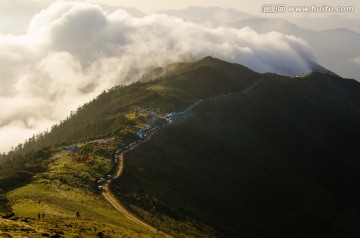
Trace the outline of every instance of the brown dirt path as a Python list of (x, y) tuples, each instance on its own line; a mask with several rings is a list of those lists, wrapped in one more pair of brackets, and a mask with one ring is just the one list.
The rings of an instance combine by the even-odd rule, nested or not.
[(141, 143), (137, 144), (128, 150), (121, 153), (119, 158), (118, 159), (118, 165), (115, 173), (114, 174), (112, 179), (106, 181), (104, 185), (103, 184), (104, 190), (102, 193), (103, 197), (107, 201), (120, 213), (130, 220), (154, 233), (157, 233), (165, 237), (174, 237), (172, 236), (164, 233), (158, 230), (144, 221), (140, 219), (126, 209), (110, 190), (110, 183), (115, 179), (120, 177), (124, 169), (124, 154), (129, 151), (135, 149), (136, 147), (149, 140), (156, 131), (153, 132), (147, 137)]

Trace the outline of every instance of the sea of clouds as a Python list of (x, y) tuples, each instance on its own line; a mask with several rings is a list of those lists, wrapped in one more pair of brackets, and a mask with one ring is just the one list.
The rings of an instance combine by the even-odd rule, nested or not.
[(309, 65), (316, 60), (312, 51), (305, 41), (297, 37), (274, 32), (259, 34), (249, 28), (237, 29), (221, 27), (213, 29), (165, 15), (154, 14), (138, 18), (133, 17), (123, 10), (112, 12), (106, 12), (99, 5), (76, 1), (57, 1), (33, 17), (25, 34), (19, 35), (0, 34), (0, 124), (0, 151), (6, 151), (34, 134), (42, 131), (66, 117), (70, 111), (90, 100), (106, 89), (118, 84), (127, 84), (137, 80), (143, 74), (152, 68), (187, 59), (199, 59), (208, 55), (228, 61), (242, 64), (258, 72), (273, 72), (285, 75), (293, 75), (311, 71)]

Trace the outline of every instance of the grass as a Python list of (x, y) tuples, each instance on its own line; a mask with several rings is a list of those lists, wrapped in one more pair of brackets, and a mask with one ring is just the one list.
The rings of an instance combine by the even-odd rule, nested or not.
[(316, 74), (312, 74), (307, 78), (294, 79), (279, 77), (275, 75), (265, 75), (262, 83), (247, 94), (235, 96), (212, 102), (202, 104), (190, 115), (158, 133), (148, 142), (126, 155), (124, 175), (112, 186), (115, 193), (132, 211), (148, 222), (177, 237), (351, 237), (359, 237), (360, 232), (356, 224), (360, 221), (358, 201), (360, 173), (357, 149), (360, 143), (358, 135), (360, 128), (360, 96), (359, 86), (348, 80)]
[[(111, 138), (109, 146), (100, 146), (89, 143), (79, 145), (79, 151), (77, 155), (70, 154), (66, 151), (59, 150), (50, 158), (51, 162), (46, 172), (40, 173), (35, 176), (30, 184), (16, 189), (6, 194), (6, 198), (9, 200), (12, 210), (19, 219), (17, 220), (19, 228), (26, 223), (21, 222), (21, 218), (30, 218), (31, 229), (34, 229), (34, 234), (43, 233), (55, 234), (54, 229), (62, 232), (64, 236), (69, 237), (73, 236), (84, 237), (94, 237), (101, 231), (104, 235), (120, 237), (157, 237), (145, 229), (130, 221), (117, 212), (112, 206), (108, 204), (96, 190), (95, 182), (97, 178), (105, 176), (111, 168), (111, 160), (106, 155), (115, 148), (115, 140)], [(95, 165), (89, 165), (83, 162), (89, 153), (96, 154)], [(45, 214), (45, 219), (38, 220), (38, 214)], [(80, 212), (82, 219), (76, 219), (76, 212)], [(6, 228), (2, 227), (2, 231), (11, 230), (10, 225)], [(13, 235), (20, 231), (14, 231), (9, 232)]]
[[(12, 220), (0, 219), (0, 232), (3, 237), (48, 237), (56, 235), (60, 235), (60, 237), (120, 237), (154, 237), (153, 235), (142, 232), (127, 229), (117, 225), (107, 224), (100, 221), (94, 221), (86, 219), (66, 218), (42, 218), (39, 220), (28, 219), (26, 222), (23, 218), (16, 217)], [(6, 233), (10, 236), (5, 236)]]
[[(21, 166), (26, 158), (19, 157), (15, 160), (0, 164), (2, 171), (11, 168), (15, 175), (1, 179), (3, 186), (8, 181), (33, 180), (30, 184), (12, 191), (0, 200), (4, 204), (10, 203), (17, 216), (36, 218), (38, 213), (46, 214), (45, 220), (30, 220), (35, 233), (61, 231), (66, 236), (95, 236), (98, 228), (106, 234), (115, 232), (117, 237), (154, 236), (117, 214), (101, 197), (96, 191), (95, 181), (109, 172), (112, 166), (110, 159), (117, 148), (138, 139), (137, 130), (150, 120), (148, 115), (136, 116), (129, 112), (136, 106), (143, 105), (168, 112), (181, 111), (196, 100), (241, 91), (263, 78), (261, 84), (247, 94), (233, 96), (202, 104), (190, 114), (176, 120), (176, 124), (160, 131), (152, 139), (126, 155), (124, 175), (111, 188), (131, 211), (158, 228), (178, 237), (360, 237), (355, 225), (359, 223), (358, 188), (360, 166), (358, 160), (360, 108), (359, 87), (357, 82), (316, 73), (310, 74), (302, 78), (289, 78), (272, 74), (258, 74), (243, 67), (207, 57), (199, 62), (179, 64), (169, 69), (159, 69), (146, 76), (154, 80), (111, 89), (84, 106), (33, 144), (25, 146), (28, 151), (35, 146), (51, 144), (70, 144), (74, 141), (88, 141), (79, 145), (78, 155), (69, 155), (60, 148), (45, 149), (34, 152), (26, 166)], [(95, 139), (111, 137), (109, 146), (101, 146), (90, 142)], [(12, 227), (25, 226), (20, 217)], [(94, 165), (84, 164), (88, 158), (96, 159)], [(82, 220), (75, 218), (75, 211), (81, 211)], [(1, 221), (10, 223), (2, 231), (11, 230), (11, 220)], [(163, 122), (159, 119), (152, 122), (156, 126)], [(53, 155), (46, 161), (49, 152)]]
[(135, 107), (143, 105), (155, 109), (167, 112), (180, 111), (184, 109), (190, 104), (200, 98), (205, 98), (243, 89), (250, 85), (258, 79), (260, 75), (240, 65), (226, 63), (226, 62), (208, 57), (202, 60), (196, 62), (179, 64), (168, 66), (172, 70), (166, 70), (153, 80), (134, 83), (128, 86), (117, 86), (100, 94), (97, 98), (79, 108), (66, 119), (59, 124), (53, 126), (51, 132), (42, 134), (28, 141), (22, 146), (10, 153), (9, 157), (30, 151), (39, 147), (56, 145), (103, 138), (115, 137), (127, 133), (129, 138), (134, 135), (135, 131), (131, 130), (139, 119), (125, 116)]

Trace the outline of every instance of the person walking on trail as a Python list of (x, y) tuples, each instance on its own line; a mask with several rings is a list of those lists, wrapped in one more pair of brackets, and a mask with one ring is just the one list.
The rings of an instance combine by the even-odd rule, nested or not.
[(80, 212), (78, 210), (76, 213), (76, 216), (79, 220), (80, 216)]
[(40, 220), (41, 215), (42, 214), (38, 213), (38, 220)]

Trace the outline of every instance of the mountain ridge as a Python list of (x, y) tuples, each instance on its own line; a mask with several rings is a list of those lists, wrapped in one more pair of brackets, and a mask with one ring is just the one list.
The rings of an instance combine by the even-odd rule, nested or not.
[[(311, 237), (315, 234), (328, 235), (334, 230), (357, 234), (354, 227), (337, 226), (335, 219), (347, 207), (356, 209), (356, 182), (360, 170), (356, 150), (360, 143), (356, 133), (360, 131), (360, 86), (357, 81), (317, 72), (294, 78), (269, 73), (260, 74), (238, 64), (233, 64), (210, 57), (206, 57), (198, 62), (173, 64), (156, 70), (142, 77), (145, 82), (138, 82), (128, 86), (117, 86), (105, 92), (89, 103), (85, 105), (46, 135), (38, 136), (31, 145), (39, 150), (22, 154), (24, 148), (19, 148), (5, 160), (1, 158), (0, 171), (7, 171), (7, 177), (0, 177), (0, 189), (10, 181), (14, 183), (27, 182), (24, 186), (17, 188), (7, 188), (6, 198), (11, 202), (6, 207), (21, 214), (21, 204), (27, 204), (22, 198), (30, 190), (36, 188), (39, 193), (48, 197), (50, 188), (74, 198), (73, 188), (80, 186), (87, 200), (83, 203), (62, 198), (68, 210), (73, 206), (81, 208), (91, 205), (91, 197), (100, 198), (95, 185), (101, 175), (105, 176), (113, 168), (118, 149), (125, 150), (140, 139), (139, 133), (164, 126), (164, 117), (170, 117), (174, 123), (161, 129), (149, 140), (130, 151), (126, 152), (123, 176), (111, 182), (110, 189), (130, 211), (152, 226), (176, 237), (227, 237), (235, 235), (277, 237), (282, 233), (294, 237)], [(94, 220), (97, 213), (111, 224), (115, 215), (108, 216), (92, 207), (84, 214)], [(49, 197), (45, 202), (57, 212), (62, 206)], [(24, 213), (34, 216), (36, 210), (43, 206), (31, 204), (33, 211)], [(63, 150), (78, 145), (78, 151), (74, 154)], [(127, 225), (128, 230), (119, 232), (134, 232), (138, 228)], [(88, 162), (95, 159), (99, 164), (95, 166)], [(38, 148), (51, 143), (56, 146)], [(311, 201), (304, 193), (308, 194), (316, 202)], [(350, 221), (357, 222), (356, 214)], [(282, 227), (281, 231), (271, 228)], [(312, 217), (318, 218), (317, 223)]]
[[(162, 217), (178, 218), (173, 226), (182, 227), (185, 221), (194, 219), (193, 224), (206, 224), (216, 230), (213, 237), (231, 237), (235, 236), (254, 237), (340, 237), (342, 233), (354, 238), (359, 234), (355, 226), (345, 227), (337, 221), (348, 208), (358, 209), (356, 205), (356, 181), (360, 178), (356, 173), (360, 168), (356, 153), (356, 149), (360, 143), (356, 135), (360, 130), (358, 120), (360, 116), (359, 83), (354, 80), (348, 80), (319, 73), (314, 73), (304, 78), (274, 78), (263, 81), (247, 94), (240, 94), (227, 97), (212, 102), (199, 104), (189, 116), (182, 119), (172, 127), (167, 128), (137, 150), (128, 154), (124, 176), (112, 187), (116, 195), (136, 214), (145, 219), (150, 216), (149, 223), (156, 217), (162, 228), (171, 230)], [(351, 216), (351, 222), (359, 221), (359, 216)]]

